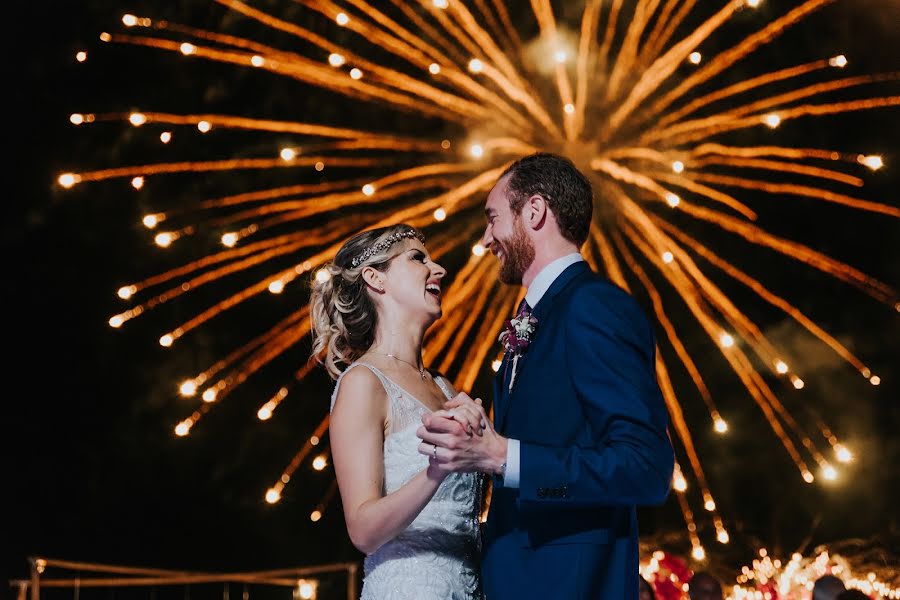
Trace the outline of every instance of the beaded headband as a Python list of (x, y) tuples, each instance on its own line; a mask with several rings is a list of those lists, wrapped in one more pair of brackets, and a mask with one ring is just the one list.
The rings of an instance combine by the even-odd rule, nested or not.
[(356, 268), (372, 256), (380, 253), (386, 250), (400, 240), (411, 238), (415, 238), (424, 243), (424, 236), (420, 233), (413, 229), (409, 229), (404, 231), (394, 233), (381, 241), (367, 248), (358, 256), (352, 259), (351, 264), (351, 268)]

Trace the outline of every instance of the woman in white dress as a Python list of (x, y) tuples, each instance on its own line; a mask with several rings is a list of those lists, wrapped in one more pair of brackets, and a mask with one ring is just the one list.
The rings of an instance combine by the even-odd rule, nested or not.
[(334, 465), (350, 540), (366, 555), (362, 599), (458, 600), (481, 599), (479, 522), (481, 475), (472, 473), (443, 473), (418, 451), (421, 441), (416, 435), (423, 415), (430, 412), (455, 418), (475, 435), (481, 435), (482, 415), (468, 406), (442, 412), (443, 404), (457, 393), (445, 377), (423, 367), (421, 353), (425, 332), (441, 315), (441, 281), (447, 272), (429, 257), (420, 232), (405, 224), (361, 233), (347, 241), (326, 268), (330, 278), (313, 283), (311, 306), (315, 354), (336, 382), (331, 404), (330, 441)]

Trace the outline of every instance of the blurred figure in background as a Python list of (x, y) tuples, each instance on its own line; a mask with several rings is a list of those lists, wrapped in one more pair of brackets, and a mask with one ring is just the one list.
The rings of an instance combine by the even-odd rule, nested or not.
[(712, 575), (705, 571), (700, 571), (695, 573), (689, 582), (689, 589), (688, 593), (690, 600), (723, 600), (723, 591), (720, 582)]
[(845, 586), (840, 579), (833, 575), (825, 575), (817, 579), (814, 585), (812, 595), (812, 600), (836, 600), (840, 594), (846, 590)]

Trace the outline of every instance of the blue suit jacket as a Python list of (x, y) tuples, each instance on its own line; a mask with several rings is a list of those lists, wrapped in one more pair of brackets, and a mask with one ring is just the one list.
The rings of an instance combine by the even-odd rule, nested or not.
[(669, 491), (674, 458), (667, 430), (668, 415), (655, 377), (655, 342), (650, 324), (632, 297), (593, 272), (584, 261), (569, 266), (553, 283), (532, 312), (539, 321), (530, 346), (519, 360), (512, 393), (507, 392), (513, 362), (507, 354), (494, 381), (494, 426), (503, 435), (520, 440), (520, 488), (510, 489), (495, 481), (484, 537), (483, 578), (487, 600), (572, 599), (638, 600), (639, 555), (636, 505), (663, 503)]

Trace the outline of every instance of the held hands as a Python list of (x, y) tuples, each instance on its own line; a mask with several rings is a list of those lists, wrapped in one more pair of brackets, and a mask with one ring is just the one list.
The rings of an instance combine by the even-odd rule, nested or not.
[(445, 474), (451, 472), (475, 472), (498, 473), (506, 460), (507, 440), (495, 431), (481, 404), (481, 399), (474, 400), (465, 393), (460, 393), (445, 405), (445, 409), (424, 415), (422, 419), (424, 425), (418, 429), (417, 436), (423, 440), (418, 449), (419, 453), (428, 456), (430, 460), (429, 471), (437, 470)]

